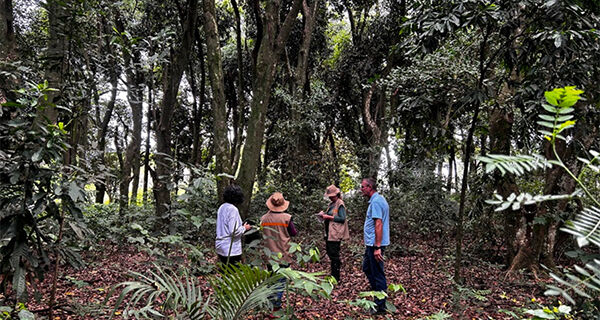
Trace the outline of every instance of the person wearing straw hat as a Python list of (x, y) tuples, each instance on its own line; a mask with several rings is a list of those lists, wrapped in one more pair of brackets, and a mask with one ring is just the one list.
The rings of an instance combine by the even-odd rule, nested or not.
[(326, 252), (330, 260), (331, 274), (339, 283), (340, 279), (340, 273), (341, 263), (340, 254), (341, 240), (349, 240), (349, 232), (347, 220), (347, 213), (346, 208), (341, 196), (341, 190), (332, 184), (333, 185), (328, 186), (324, 195), (326, 197), (331, 201), (326, 211), (320, 211), (317, 215), (323, 219), (324, 223), (326, 246)]
[[(263, 241), (265, 247), (275, 254), (281, 254), (283, 260), (278, 264), (285, 269), (293, 260), (289, 253), (291, 237), (297, 235), (297, 231), (292, 220), (292, 216), (285, 212), (289, 206), (289, 201), (285, 200), (282, 193), (276, 192), (270, 196), (266, 202), (269, 211), (261, 217), (260, 222), (263, 232)], [(281, 302), (283, 295), (283, 285), (272, 300), (274, 311), (281, 309)], [(282, 278), (282, 282), (285, 282), (285, 278)]]

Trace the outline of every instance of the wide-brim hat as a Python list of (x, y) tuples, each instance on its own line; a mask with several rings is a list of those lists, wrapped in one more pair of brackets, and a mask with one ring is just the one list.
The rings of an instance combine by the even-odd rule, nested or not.
[(285, 200), (281, 192), (275, 192), (270, 196), (266, 202), (267, 207), (272, 211), (277, 212), (282, 212), (286, 210), (289, 206), (289, 201)]
[(342, 191), (334, 185), (332, 184), (326, 188), (326, 191), (324, 195), (326, 197), (338, 196), (337, 195)]

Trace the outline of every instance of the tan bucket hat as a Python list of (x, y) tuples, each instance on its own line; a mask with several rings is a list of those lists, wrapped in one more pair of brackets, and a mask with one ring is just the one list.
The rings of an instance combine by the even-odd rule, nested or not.
[(289, 206), (289, 201), (285, 200), (281, 192), (275, 192), (270, 196), (266, 202), (267, 207), (272, 211), (277, 212), (282, 212), (286, 210)]
[(341, 190), (334, 185), (333, 184), (329, 186), (328, 186), (324, 195), (326, 197), (330, 197), (338, 195), (341, 191)]

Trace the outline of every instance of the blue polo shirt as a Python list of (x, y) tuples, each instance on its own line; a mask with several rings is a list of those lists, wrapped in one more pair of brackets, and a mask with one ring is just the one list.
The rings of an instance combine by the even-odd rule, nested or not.
[(375, 246), (375, 223), (374, 219), (381, 219), (383, 225), (381, 246), (387, 246), (390, 244), (389, 235), (389, 206), (387, 202), (379, 193), (375, 192), (370, 198), (364, 225), (364, 241), (366, 246)]

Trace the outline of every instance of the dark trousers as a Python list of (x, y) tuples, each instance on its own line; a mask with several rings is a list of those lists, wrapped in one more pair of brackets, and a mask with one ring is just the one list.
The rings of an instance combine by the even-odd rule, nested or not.
[(228, 264), (234, 265), (238, 263), (241, 263), (242, 259), (242, 257), (241, 255), (233, 256), (228, 256), (230, 257), (218, 255), (219, 261), (223, 264), (227, 265)]
[[(384, 265), (383, 261), (377, 261), (374, 256), (374, 248), (370, 246), (366, 246), (363, 262), (363, 270), (369, 282), (372, 291), (381, 291), (386, 292), (387, 284), (385, 275), (384, 270)], [(386, 307), (385, 308), (386, 299), (374, 299), (377, 306), (377, 311), (385, 311)], [(381, 252), (383, 256), (384, 253), (384, 248), (382, 246)]]
[[(282, 278), (278, 280), (279, 281), (272, 286), (276, 289), (274, 294), (268, 297), (270, 302), (271, 302), (274, 309), (275, 310), (277, 310), (281, 308), (282, 304), (282, 300), (287, 280), (284, 276)], [(289, 266), (290, 265), (284, 264), (280, 264), (280, 268), (288, 268)], [(276, 272), (272, 270), (272, 266), (269, 265), (268, 268), (271, 272)]]
[(331, 274), (339, 283), (340, 279), (340, 269), (341, 265), (340, 252), (340, 247), (341, 241), (326, 241), (326, 252), (330, 260), (331, 264)]

